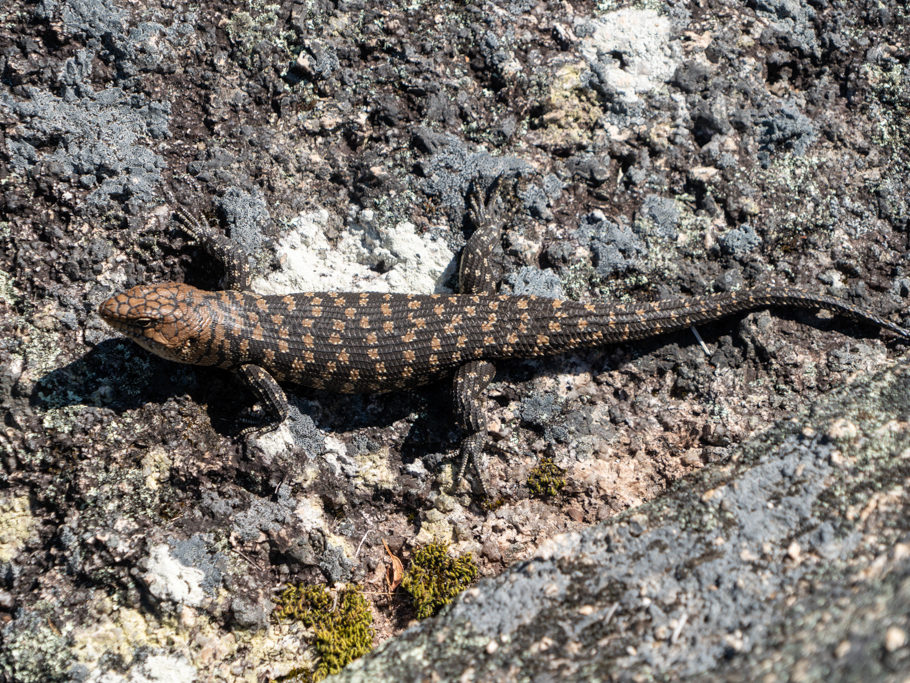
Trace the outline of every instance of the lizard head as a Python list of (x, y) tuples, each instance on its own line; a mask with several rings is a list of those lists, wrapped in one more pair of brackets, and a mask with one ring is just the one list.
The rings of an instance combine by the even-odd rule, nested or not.
[(209, 349), (205, 332), (210, 326), (201, 311), (208, 310), (203, 306), (198, 306), (205, 292), (184, 284), (176, 283), (138, 286), (110, 298), (99, 306), (98, 313), (109, 325), (144, 348), (164, 358), (178, 362), (202, 364)]

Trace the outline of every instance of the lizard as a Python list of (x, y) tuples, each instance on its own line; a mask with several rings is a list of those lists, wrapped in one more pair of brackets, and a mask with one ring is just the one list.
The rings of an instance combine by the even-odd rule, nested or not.
[(475, 227), (463, 250), (458, 270), (459, 290), (455, 295), (364, 292), (314, 292), (260, 296), (250, 291), (251, 272), (245, 257), (224, 235), (212, 229), (203, 217), (194, 217), (178, 207), (174, 212), (184, 231), (200, 242), (224, 268), (224, 291), (207, 291), (176, 282), (136, 286), (99, 304), (99, 316), (119, 332), (154, 354), (179, 363), (221, 367), (234, 372), (257, 399), (264, 419), (241, 430), (240, 434), (274, 430), (289, 416), (289, 404), (279, 381), (342, 393), (387, 392), (424, 384), (452, 374), (453, 412), (463, 434), (457, 483), (472, 463), (479, 489), (487, 496), (481, 459), (487, 438), (487, 417), (481, 395), (495, 376), (495, 360), (536, 357), (656, 336), (737, 314), (771, 307), (786, 309), (827, 309), (910, 340), (910, 330), (845, 300), (788, 286), (769, 285), (702, 296), (630, 303), (586, 302), (497, 293), (497, 277), (489, 259), (502, 235), (499, 179), (483, 197), (477, 190), (468, 195), (467, 219)]

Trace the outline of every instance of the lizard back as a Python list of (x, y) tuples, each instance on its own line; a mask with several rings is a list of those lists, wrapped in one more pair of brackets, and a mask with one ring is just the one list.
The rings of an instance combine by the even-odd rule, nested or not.
[(793, 308), (825, 308), (881, 326), (907, 338), (910, 333), (898, 326), (836, 298), (814, 295), (790, 288), (769, 288), (683, 299), (627, 304), (586, 303), (526, 296), (472, 294), (432, 295), (362, 292), (332, 292), (263, 296), (232, 292), (202, 292), (198, 305), (209, 309), (211, 320), (204, 358), (195, 362), (231, 367), (245, 362), (260, 365), (280, 380), (341, 392), (381, 391), (426, 383), (470, 360), (541, 356), (657, 335), (740, 312), (778, 305)]

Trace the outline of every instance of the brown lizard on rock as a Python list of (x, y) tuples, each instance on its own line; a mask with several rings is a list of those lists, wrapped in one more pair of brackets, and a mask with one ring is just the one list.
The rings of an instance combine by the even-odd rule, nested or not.
[(910, 339), (910, 331), (871, 312), (840, 299), (789, 287), (769, 286), (689, 298), (619, 304), (582, 302), (495, 293), (497, 284), (489, 259), (501, 237), (502, 222), (497, 211), (498, 190), (494, 187), (487, 202), (472, 192), (468, 214), (476, 229), (466, 244), (459, 267), (459, 294), (416, 294), (361, 292), (324, 292), (263, 296), (249, 292), (250, 273), (245, 259), (227, 238), (181, 211), (177, 211), (185, 230), (205, 246), (225, 267), (227, 291), (204, 291), (179, 282), (137, 286), (102, 303), (98, 313), (111, 326), (151, 352), (181, 363), (218, 366), (236, 372), (260, 402), (266, 416), (263, 423), (242, 431), (275, 429), (288, 415), (288, 403), (279, 381), (339, 392), (385, 392), (430, 382), (448, 374), (453, 376), (454, 413), (464, 432), (459, 479), (472, 461), (480, 487), (485, 491), (480, 459), (487, 436), (487, 420), (480, 397), (495, 374), (494, 360), (540, 356), (665, 334), (734, 314), (770, 307), (794, 309), (828, 309)]

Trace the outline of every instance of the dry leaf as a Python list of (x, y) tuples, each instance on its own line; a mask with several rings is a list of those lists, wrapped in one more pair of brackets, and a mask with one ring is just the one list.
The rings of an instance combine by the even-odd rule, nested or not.
[(403, 564), (401, 560), (391, 552), (385, 540), (381, 540), (389, 557), (391, 566), (387, 569), (386, 578), (390, 593), (396, 590), (403, 578)]

